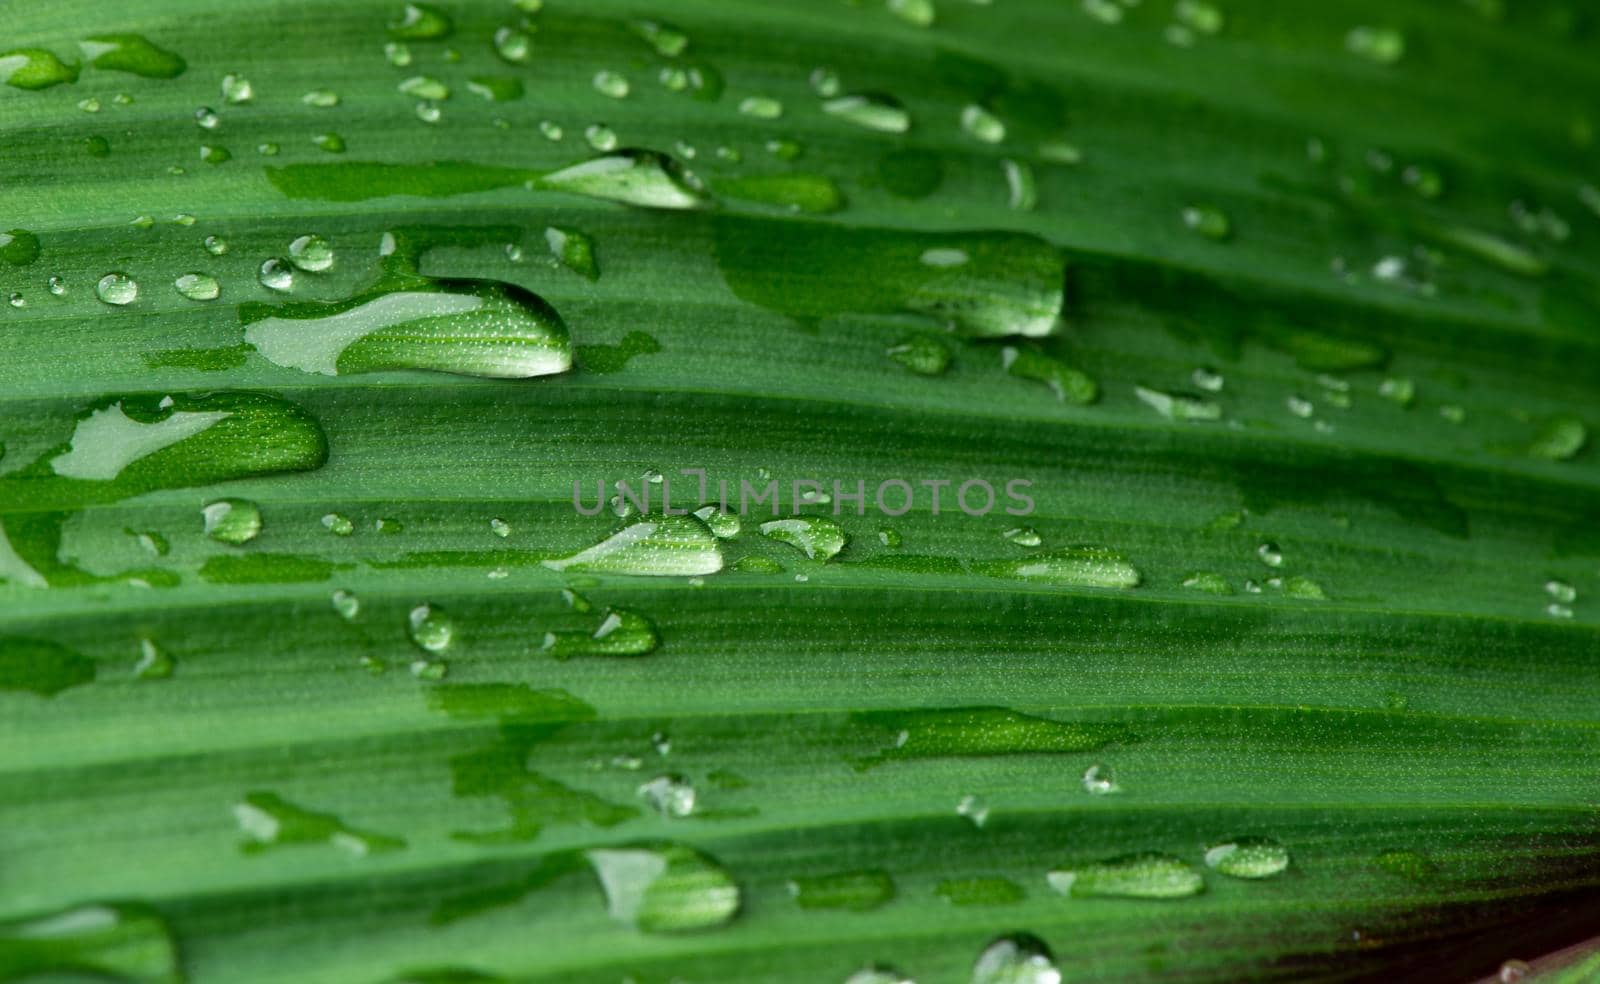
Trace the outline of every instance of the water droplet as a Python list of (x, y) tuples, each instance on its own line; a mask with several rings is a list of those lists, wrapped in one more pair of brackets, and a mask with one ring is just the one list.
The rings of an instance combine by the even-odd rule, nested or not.
[(1214, 206), (1204, 205), (1187, 206), (1182, 213), (1182, 218), (1186, 227), (1211, 240), (1220, 241), (1228, 239), (1231, 235), (1232, 229), (1230, 220), (1224, 212)]
[(1290, 862), (1289, 852), (1282, 844), (1269, 838), (1257, 837), (1242, 837), (1207, 848), (1205, 855), (1205, 863), (1220, 874), (1241, 879), (1261, 879), (1275, 876), (1286, 870)]
[(1027, 162), (1008, 158), (1001, 161), (1001, 168), (1007, 184), (1008, 194), (1008, 207), (1015, 211), (1030, 211), (1036, 207), (1038, 199), (1036, 181), (1033, 170)]
[(1016, 527), (1004, 531), (1003, 538), (1012, 543), (1025, 548), (1033, 548), (1042, 545), (1042, 537), (1033, 527)]
[(661, 55), (665, 57), (677, 57), (685, 52), (689, 44), (689, 38), (682, 30), (659, 21), (651, 20), (637, 20), (630, 25), (635, 34), (644, 40)]
[(67, 287), (63, 278), (59, 276), (50, 276), (48, 283), (48, 289), (51, 294), (58, 297), (65, 295), (67, 291)]
[(1402, 406), (1409, 406), (1415, 401), (1416, 389), (1414, 382), (1407, 378), (1390, 377), (1385, 379), (1380, 383), (1378, 391), (1381, 396)]
[(603, 614), (597, 626), (592, 629), (551, 631), (544, 635), (541, 652), (562, 661), (578, 656), (634, 657), (648, 655), (658, 648), (660, 640), (654, 625), (644, 617), (627, 611), (608, 609)]
[(551, 226), (545, 230), (545, 239), (551, 255), (563, 266), (590, 281), (598, 280), (599, 272), (592, 239), (580, 231), (571, 228)]
[(332, 845), (359, 857), (376, 852), (397, 850), (405, 846), (401, 839), (352, 828), (332, 814), (308, 810), (269, 792), (251, 792), (232, 808), (234, 817), (245, 839), (241, 846), (244, 851), (252, 853), (276, 847), (295, 845)]
[(821, 98), (832, 98), (839, 95), (842, 90), (842, 84), (839, 74), (834, 69), (824, 66), (813, 69), (809, 76), (809, 83), (814, 93)]
[(422, 604), (413, 608), (408, 615), (408, 633), (412, 642), (421, 649), (430, 654), (441, 654), (451, 647), (455, 634), (454, 622), (443, 612), (430, 604)]
[(990, 814), (990, 808), (988, 804), (983, 798), (973, 794), (963, 795), (956, 805), (956, 814), (970, 821), (976, 828), (981, 828), (985, 825)]
[(437, 40), (449, 36), (453, 30), (453, 23), (445, 12), (432, 4), (420, 3), (406, 3), (398, 16), (387, 24), (387, 29), (391, 37), (404, 40)]
[(952, 357), (948, 346), (937, 337), (928, 333), (917, 333), (906, 337), (884, 351), (887, 356), (914, 373), (929, 376), (941, 375), (950, 367)]
[(202, 301), (214, 300), (220, 295), (221, 285), (215, 278), (203, 273), (192, 272), (180, 276), (174, 280), (174, 286), (178, 293), (191, 300)]
[(1525, 961), (1512, 959), (1504, 962), (1498, 970), (1497, 981), (1501, 984), (1519, 984), (1529, 978), (1533, 971), (1533, 967)]
[(872, 964), (853, 973), (845, 980), (843, 984), (917, 984), (914, 980), (891, 967), (879, 964)]
[(1003, 936), (989, 943), (980, 954), (972, 969), (971, 984), (1061, 984), (1062, 976), (1049, 949), (1043, 941), (1029, 934), (1020, 933)]
[(596, 151), (609, 152), (616, 149), (619, 143), (617, 136), (611, 128), (603, 124), (592, 124), (585, 129), (585, 139)]
[(783, 104), (778, 100), (770, 97), (758, 96), (744, 98), (739, 105), (739, 112), (753, 118), (767, 120), (775, 120), (781, 118), (784, 113)]
[(292, 265), (286, 260), (279, 258), (270, 258), (261, 264), (258, 271), (258, 279), (262, 286), (277, 292), (290, 292), (294, 285), (294, 271)]
[(1033, 348), (1007, 346), (1000, 351), (1002, 367), (1010, 375), (1043, 383), (1054, 393), (1059, 401), (1085, 405), (1095, 402), (1099, 396), (1099, 388), (1093, 379), (1080, 371)]
[(135, 34), (107, 34), (90, 37), (80, 42), (79, 47), (92, 66), (98, 69), (123, 72), (154, 79), (172, 79), (182, 74), (187, 66), (183, 58), (175, 53), (159, 47), (143, 36)]
[(391, 41), (385, 44), (384, 49), (386, 60), (395, 67), (409, 67), (413, 62), (414, 58), (410, 47), (402, 42)]
[(1214, 572), (1200, 571), (1188, 575), (1181, 583), (1182, 588), (1218, 595), (1228, 595), (1233, 594), (1233, 589), (1226, 579)]
[(1192, 373), (1190, 378), (1194, 385), (1200, 389), (1212, 393), (1221, 392), (1225, 385), (1225, 377), (1220, 373), (1207, 367), (1197, 367)]
[(808, 909), (840, 909), (854, 911), (868, 911), (884, 905), (896, 896), (896, 887), (891, 876), (882, 870), (862, 870), (798, 877), (790, 880), (787, 885), (789, 893), (800, 907)]
[(597, 92), (614, 99), (624, 99), (630, 94), (631, 86), (626, 77), (614, 71), (608, 70), (601, 70), (592, 77), (592, 85)]
[(1120, 24), (1125, 16), (1125, 12), (1122, 6), (1114, 0), (1082, 0), (1082, 7), (1085, 13), (1093, 19), (1105, 24), (1111, 25)]
[(1273, 542), (1263, 542), (1256, 548), (1256, 553), (1261, 562), (1272, 568), (1277, 568), (1283, 566), (1284, 558), (1280, 548)]
[(1121, 788), (1116, 782), (1112, 770), (1108, 767), (1097, 763), (1088, 767), (1081, 779), (1082, 785), (1085, 791), (1093, 795), (1103, 795), (1120, 792)]
[(1187, 863), (1173, 856), (1154, 852), (1147, 852), (1122, 856), (1072, 869), (1058, 869), (1050, 871), (1047, 876), (1050, 886), (1059, 893), (1076, 898), (1095, 897), (1112, 897), (1162, 899), (1181, 898), (1196, 895), (1204, 890), (1204, 878)]
[(47, 50), (36, 48), (19, 48), (0, 53), (0, 81), (16, 88), (32, 91), (42, 90), (56, 85), (76, 82), (79, 76), (79, 66), (62, 62), (56, 55)]
[(533, 43), (532, 37), (526, 32), (516, 27), (504, 26), (497, 29), (493, 37), (494, 49), (499, 57), (511, 64), (523, 64), (529, 61), (532, 55)]
[(1552, 579), (1547, 581), (1544, 587), (1547, 594), (1556, 602), (1569, 605), (1575, 602), (1578, 596), (1576, 588), (1569, 583), (1556, 579)]
[[(539, 123), (539, 128), (542, 135), (547, 139), (553, 142), (562, 140), (564, 136), (563, 128), (558, 124), (549, 120), (544, 120)], [(610, 149), (614, 149), (615, 143), (613, 140), (613, 145)]]
[(1141, 584), (1141, 575), (1122, 555), (1110, 549), (1096, 546), (1075, 546), (1016, 560), (977, 562), (972, 565), (974, 571), (994, 577), (1003, 577), (1076, 586), (1129, 589)]
[[(0, 921), (0, 954), (4, 954), (6, 976), (13, 980), (66, 980), (90, 978), (141, 984), (171, 984), (185, 980), (174, 938), (169, 926), (152, 908), (133, 904), (88, 904), (36, 916)], [(0, 55), (0, 77), (3, 77), (4, 57)]]
[(921, 27), (930, 27), (936, 21), (936, 9), (932, 0), (886, 0), (886, 8), (897, 17), (910, 24)]
[(1006, 138), (1006, 125), (989, 110), (976, 104), (969, 104), (962, 111), (960, 120), (963, 130), (975, 139), (990, 144), (998, 144)]
[(848, 538), (841, 526), (831, 519), (820, 517), (796, 517), (787, 519), (772, 520), (761, 524), (760, 532), (764, 535), (802, 550), (810, 559), (826, 561), (837, 555), (844, 547)]
[(1285, 405), (1291, 414), (1302, 419), (1309, 419), (1315, 415), (1315, 404), (1298, 394), (1288, 396), (1285, 400)]
[(353, 621), (360, 615), (361, 605), (359, 598), (353, 593), (344, 589), (340, 589), (333, 592), (330, 599), (332, 608), (338, 616), (346, 621)]
[(8, 303), (14, 308), (23, 308), (26, 304), (25, 296), (18, 292), (14, 292), (9, 296)]
[(888, 133), (903, 134), (911, 129), (911, 119), (909, 113), (899, 101), (890, 96), (871, 93), (861, 93), (835, 97), (824, 102), (822, 108), (826, 113), (866, 129)]
[(684, 776), (669, 773), (658, 776), (639, 787), (638, 792), (661, 816), (669, 818), (683, 818), (692, 814), (696, 804), (696, 789)]
[(606, 573), (651, 576), (691, 576), (712, 574), (722, 569), (723, 559), (716, 539), (705, 525), (695, 518), (667, 516), (633, 524), (595, 546), (563, 559), (543, 561), (546, 566), (556, 570), (577, 573)]
[(321, 272), (327, 270), (333, 266), (335, 259), (333, 248), (325, 238), (311, 234), (298, 237), (289, 244), (289, 260), (298, 269), (310, 272)]
[(695, 209), (707, 205), (709, 200), (699, 180), (672, 158), (656, 152), (641, 150), (624, 150), (548, 174), (536, 182), (541, 187), (644, 207), (667, 209)]
[(711, 857), (684, 845), (654, 844), (628, 848), (591, 849), (584, 854), (604, 888), (610, 918), (647, 933), (666, 933), (708, 929), (728, 923), (737, 912), (742, 898), (739, 887), (725, 869)]
[(214, 110), (208, 107), (202, 107), (195, 111), (194, 117), (197, 125), (204, 130), (214, 130), (220, 125), (220, 118)]
[(1378, 65), (1394, 65), (1404, 57), (1406, 50), (1406, 39), (1401, 31), (1390, 27), (1358, 26), (1349, 31), (1345, 39), (1345, 48), (1350, 53)]
[[(492, 281), (407, 281), (408, 290), (380, 288), (332, 305), (316, 302), (278, 306), (251, 304), (240, 308), (246, 340), (264, 357), (278, 365), (324, 375), (343, 375), (401, 369), (419, 369), (495, 378), (528, 378), (568, 371), (572, 363), (570, 335), (562, 318), (541, 298), (519, 287)], [(276, 268), (284, 284), (273, 289), (287, 290), (291, 279), (287, 264)]]
[(1216, 421), (1222, 418), (1222, 406), (1207, 400), (1184, 393), (1168, 393), (1140, 386), (1135, 388), (1136, 395), (1144, 403), (1169, 420), (1182, 421)]
[(1173, 16), (1178, 22), (1194, 31), (1209, 35), (1219, 34), (1225, 26), (1225, 18), (1221, 9), (1205, 0), (1178, 0), (1174, 7)]
[(141, 679), (163, 679), (172, 677), (176, 665), (175, 660), (152, 640), (146, 638), (139, 641), (140, 655), (133, 669), (134, 677)]
[(96, 284), (96, 293), (100, 300), (107, 304), (115, 306), (127, 306), (138, 298), (139, 286), (129, 275), (119, 272), (105, 274)]
[(1557, 417), (1547, 422), (1528, 448), (1528, 454), (1533, 457), (1553, 461), (1566, 461), (1575, 457), (1587, 444), (1589, 435), (1586, 425), (1576, 417)]
[(737, 514), (722, 511), (718, 506), (707, 505), (694, 511), (694, 515), (705, 523), (717, 539), (731, 539), (741, 532), (741, 522)]
[[(329, 153), (340, 154), (346, 152), (346, 144), (343, 138), (335, 133), (321, 133), (312, 137), (313, 143), (320, 149)], [(267, 144), (262, 144), (263, 153), (277, 154), (277, 145)], [(271, 147), (270, 151), (263, 149)]]
[(221, 499), (207, 503), (202, 509), (204, 520), (204, 532), (214, 540), (231, 545), (241, 545), (255, 539), (262, 529), (262, 517), (258, 506), (251, 501), (239, 499)]
[(354, 524), (349, 518), (337, 513), (328, 513), (323, 516), (320, 521), (324, 528), (336, 536), (345, 537), (353, 535), (355, 529)]

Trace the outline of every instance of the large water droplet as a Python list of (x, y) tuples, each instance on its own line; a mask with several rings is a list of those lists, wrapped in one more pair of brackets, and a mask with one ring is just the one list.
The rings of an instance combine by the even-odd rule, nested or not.
[(16, 88), (33, 91), (45, 89), (57, 85), (77, 82), (80, 70), (77, 65), (64, 63), (52, 51), (36, 48), (19, 48), (0, 53), (0, 81)]
[(809, 559), (826, 561), (837, 555), (844, 547), (848, 539), (842, 527), (835, 521), (822, 517), (795, 517), (761, 523), (760, 530), (763, 535), (803, 550)]
[(721, 570), (723, 561), (717, 540), (705, 524), (693, 517), (665, 516), (633, 524), (596, 545), (566, 558), (544, 561), (545, 567), (576, 573), (604, 573), (651, 576), (694, 576), (711, 574)]
[(1205, 863), (1220, 874), (1243, 879), (1262, 879), (1277, 875), (1287, 869), (1291, 859), (1287, 849), (1277, 841), (1261, 837), (1242, 837), (1210, 847), (1205, 854)]
[(1141, 574), (1120, 553), (1105, 547), (1083, 545), (1064, 548), (1016, 560), (975, 562), (973, 568), (976, 572), (992, 576), (1076, 586), (1129, 589), (1141, 584)]
[(334, 263), (335, 257), (331, 244), (321, 236), (310, 234), (295, 238), (289, 245), (289, 260), (298, 269), (310, 272), (321, 272), (330, 269)]
[(176, 984), (184, 979), (173, 934), (162, 917), (146, 906), (89, 904), (42, 915), (0, 922), (0, 971), (7, 980), (79, 980), (85, 975), (135, 984)]
[(657, 152), (645, 150), (623, 150), (548, 174), (535, 181), (536, 186), (649, 208), (674, 209), (695, 209), (708, 205), (710, 201), (699, 179), (672, 158)]
[(863, 870), (797, 877), (788, 882), (789, 893), (800, 907), (810, 909), (841, 909), (853, 911), (867, 911), (880, 907), (893, 899), (898, 891), (889, 873), (879, 870)]
[(401, 369), (419, 369), (495, 378), (526, 378), (564, 372), (572, 366), (570, 333), (557, 312), (540, 297), (513, 285), (490, 281), (415, 279), (400, 289), (381, 287), (339, 303), (309, 302), (279, 306), (248, 304), (240, 308), (246, 341), (268, 360), (282, 366), (325, 375), (343, 375)]
[(78, 45), (84, 56), (95, 69), (124, 72), (151, 79), (172, 79), (182, 74), (187, 67), (184, 59), (175, 53), (158, 46), (142, 35), (132, 34), (105, 34), (87, 38)]
[(1019, 933), (1001, 937), (988, 944), (980, 954), (972, 969), (971, 984), (1060, 984), (1062, 977), (1051, 952), (1044, 942), (1031, 934)]
[(1049, 871), (1047, 878), (1051, 887), (1062, 894), (1077, 898), (1090, 897), (1118, 897), (1160, 899), (1181, 898), (1199, 894), (1204, 888), (1204, 878), (1184, 861), (1166, 854), (1147, 852), (1119, 857), (1069, 870), (1061, 869)]
[(607, 900), (609, 914), (614, 920), (645, 932), (666, 933), (708, 929), (728, 923), (737, 912), (741, 901), (740, 889), (726, 870), (712, 858), (689, 847), (675, 844), (657, 844), (626, 848), (592, 849), (584, 854), (599, 878)]

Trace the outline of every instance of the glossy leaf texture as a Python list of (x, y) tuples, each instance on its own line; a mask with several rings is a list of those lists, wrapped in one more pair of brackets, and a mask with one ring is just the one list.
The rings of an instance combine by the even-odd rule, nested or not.
[(140, 982), (655, 981), (1464, 981), (1500, 974), (1585, 974), (1586, 940), (1600, 887), (1600, 530), (1599, 21), (1579, 2), (1019, 0), (507, 0), (57, 3), (9, 9), (0, 65), (0, 721), (0, 979), (88, 973)]

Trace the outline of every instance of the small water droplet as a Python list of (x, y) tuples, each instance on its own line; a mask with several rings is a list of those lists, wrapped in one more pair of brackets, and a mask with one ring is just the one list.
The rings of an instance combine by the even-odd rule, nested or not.
[(774, 120), (781, 118), (784, 113), (784, 105), (778, 100), (770, 97), (758, 96), (751, 96), (742, 100), (738, 107), (741, 114), (757, 119)]
[(431, 604), (421, 604), (411, 609), (407, 621), (409, 637), (416, 646), (430, 654), (441, 654), (451, 647), (455, 634), (454, 622), (442, 611)]
[(1286, 870), (1290, 862), (1289, 852), (1282, 844), (1269, 838), (1257, 837), (1242, 837), (1207, 848), (1204, 863), (1221, 874), (1236, 878), (1256, 880), (1275, 876)]
[(593, 75), (592, 84), (597, 92), (614, 99), (624, 99), (630, 94), (631, 86), (626, 77), (614, 71), (608, 70), (602, 70)]
[(494, 50), (500, 58), (511, 64), (524, 64), (530, 60), (533, 47), (532, 37), (525, 31), (513, 26), (504, 26), (497, 29), (493, 37)]
[(962, 796), (956, 806), (956, 813), (970, 822), (977, 828), (981, 828), (985, 825), (990, 814), (990, 808), (987, 802), (981, 797), (974, 794), (970, 794)]
[(1007, 130), (1004, 123), (989, 110), (976, 104), (969, 104), (962, 111), (960, 120), (962, 128), (967, 134), (984, 143), (997, 144), (1005, 139)]
[(1029, 527), (1017, 527), (1006, 530), (1003, 534), (1004, 539), (1021, 547), (1030, 548), (1039, 547), (1042, 543), (1042, 538), (1035, 528)]
[(1281, 567), (1284, 561), (1283, 555), (1277, 544), (1270, 542), (1262, 542), (1256, 549), (1257, 557), (1266, 565), (1273, 568)]
[(880, 132), (900, 134), (908, 132), (911, 127), (911, 117), (903, 105), (891, 96), (872, 93), (861, 93), (835, 97), (824, 102), (822, 106), (824, 112), (863, 128)]
[(294, 285), (294, 270), (289, 261), (279, 258), (270, 258), (261, 264), (258, 271), (258, 279), (262, 286), (277, 292), (290, 292)]
[(353, 535), (355, 529), (354, 524), (349, 518), (337, 513), (327, 513), (319, 520), (325, 529), (337, 536), (346, 537)]
[(344, 589), (338, 589), (332, 593), (330, 600), (332, 608), (344, 621), (353, 621), (359, 616), (361, 609), (360, 599), (352, 592)]
[(175, 279), (174, 286), (179, 294), (189, 299), (199, 301), (210, 301), (220, 296), (221, 286), (217, 279), (205, 273), (191, 272), (182, 275)]
[(1546, 593), (1556, 602), (1569, 605), (1575, 602), (1578, 596), (1576, 588), (1569, 583), (1556, 579), (1551, 579), (1546, 582), (1544, 586)]
[(669, 818), (683, 818), (692, 814), (696, 804), (696, 790), (689, 780), (680, 775), (670, 773), (661, 775), (640, 786), (638, 792), (661, 816)]
[(226, 254), (229, 250), (229, 245), (227, 241), (221, 237), (214, 235), (209, 235), (204, 239), (202, 244), (206, 252), (214, 256), (221, 256)]
[(176, 661), (152, 640), (145, 638), (139, 640), (140, 654), (133, 671), (135, 677), (141, 679), (161, 679), (170, 678), (175, 671)]
[(327, 240), (317, 234), (307, 234), (294, 239), (289, 245), (289, 260), (298, 269), (310, 272), (321, 272), (330, 269), (334, 265), (335, 257), (333, 249)]
[(387, 24), (387, 29), (391, 37), (408, 40), (439, 40), (451, 35), (454, 26), (448, 15), (441, 9), (431, 4), (411, 2), (404, 5), (398, 16)]
[(105, 274), (96, 284), (96, 293), (100, 300), (107, 304), (115, 306), (127, 306), (138, 298), (139, 286), (129, 275), (119, 272)]
[(219, 542), (237, 546), (255, 539), (262, 529), (262, 519), (259, 507), (248, 500), (229, 498), (208, 502), (202, 508), (204, 531), (210, 538)]
[(1223, 241), (1229, 238), (1232, 232), (1231, 222), (1226, 214), (1218, 207), (1207, 205), (1193, 205), (1185, 208), (1181, 214), (1185, 226), (1206, 238), (1216, 241)]
[(1402, 32), (1391, 27), (1373, 26), (1357, 26), (1349, 31), (1345, 39), (1345, 47), (1348, 52), (1373, 63), (1385, 66), (1397, 64), (1406, 54), (1406, 39)]
[(1116, 782), (1112, 770), (1107, 766), (1095, 764), (1088, 767), (1082, 777), (1082, 785), (1085, 791), (1093, 795), (1105, 795), (1122, 791), (1120, 786)]

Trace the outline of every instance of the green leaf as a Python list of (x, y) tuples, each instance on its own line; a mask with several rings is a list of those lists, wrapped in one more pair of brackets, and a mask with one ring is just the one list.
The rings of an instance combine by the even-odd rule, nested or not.
[(1474, 980), (1518, 959), (1552, 981), (1591, 977), (1600, 849), (1592, 760), (1600, 753), (1600, 456), (1592, 438), (1600, 392), (1600, 187), (1595, 174), (1600, 23), (1574, 3), (960, 0), (684, 0), (650, 9), (614, 0), (369, 0), (260, 4), (169, 0), (135, 5), (11, 4), (0, 57), (0, 571), (0, 980), (94, 976), (142, 982), (661, 981)]

